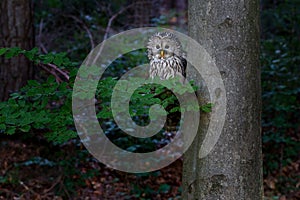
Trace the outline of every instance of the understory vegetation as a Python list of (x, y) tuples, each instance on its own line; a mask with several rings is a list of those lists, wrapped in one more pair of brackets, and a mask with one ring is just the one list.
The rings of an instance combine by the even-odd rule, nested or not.
[[(76, 0), (68, 1), (49, 0), (45, 1), (35, 1), (35, 10), (34, 15), (36, 31), (36, 47), (30, 50), (21, 49), (17, 47), (9, 48), (0, 48), (0, 55), (10, 60), (17, 56), (24, 56), (33, 63), (38, 72), (35, 80), (29, 80), (26, 86), (11, 94), (9, 100), (0, 103), (0, 155), (0, 199), (18, 197), (28, 198), (71, 199), (79, 195), (107, 199), (112, 197), (118, 199), (180, 199), (181, 187), (181, 159), (165, 169), (153, 172), (133, 175), (106, 168), (92, 157), (81, 143), (77, 135), (72, 116), (72, 96), (73, 86), (79, 67), (91, 49), (103, 40), (119, 32), (133, 28), (138, 25), (129, 22), (135, 22), (130, 14), (134, 6), (128, 1), (118, 0), (108, 1), (82, 1)], [(299, 153), (300, 149), (300, 37), (300, 2), (296, 0), (283, 1), (263, 0), (261, 4), (261, 48), (262, 90), (262, 130), (264, 165), (265, 199), (299, 199), (300, 161)], [(105, 134), (118, 146), (132, 152), (149, 152), (167, 145), (175, 135), (176, 129), (171, 131), (163, 130), (156, 136), (140, 140), (125, 135), (117, 126), (113, 119), (109, 103), (113, 89), (121, 75), (132, 67), (147, 63), (146, 51), (134, 51), (114, 61), (98, 84), (96, 95), (97, 116), (102, 128), (106, 130)], [(158, 103), (168, 110), (168, 105), (174, 105), (169, 111), (171, 117), (180, 115), (178, 107), (179, 103), (171, 91), (165, 97), (166, 88), (156, 85), (154, 92), (152, 83), (138, 89), (131, 98), (130, 112), (133, 120), (142, 125), (147, 125), (150, 120), (145, 110)], [(178, 14), (175, 8), (156, 16), (152, 16), (150, 25), (173, 28), (185, 33), (187, 23), (186, 16)], [(185, 110), (195, 110), (199, 109), (203, 112), (210, 112), (213, 105), (209, 104), (195, 105)], [(193, 90), (172, 88), (192, 94), (198, 88), (193, 85)]]

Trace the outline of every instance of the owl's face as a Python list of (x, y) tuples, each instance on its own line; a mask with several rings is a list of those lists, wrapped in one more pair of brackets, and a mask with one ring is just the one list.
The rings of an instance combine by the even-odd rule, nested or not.
[(157, 33), (150, 38), (147, 46), (148, 50), (148, 55), (149, 59), (160, 59), (164, 60), (169, 58), (175, 55), (180, 56), (181, 56), (181, 46), (179, 42), (175, 36), (171, 33), (167, 32), (160, 32), (162, 33)]

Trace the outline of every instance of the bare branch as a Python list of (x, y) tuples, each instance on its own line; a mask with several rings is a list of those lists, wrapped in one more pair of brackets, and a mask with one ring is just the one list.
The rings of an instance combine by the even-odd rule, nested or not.
[(43, 17), (40, 21), (39, 28), (38, 41), (40, 47), (42, 44), (42, 38), (43, 24)]
[(63, 81), (53, 70), (49, 69), (45, 66), (41, 64), (39, 65), (46, 71), (51, 74), (56, 78), (56, 82), (59, 83), (63, 82)]
[(48, 63), (50, 64), (45, 64), (45, 65), (50, 67), (54, 69), (54, 70), (58, 72), (68, 80), (69, 80), (69, 77), (68, 72), (66, 72), (57, 67), (56, 65), (52, 64)]
[(38, 196), (38, 197), (42, 196), (40, 194), (36, 192), (32, 189), (27, 186), (23, 181), (19, 181), (20, 185), (22, 185), (25, 189), (33, 194)]
[(54, 188), (57, 184), (61, 183), (62, 179), (62, 174), (61, 177), (60, 175), (54, 183), (53, 183), (51, 187), (43, 191), (43, 194), (46, 194)]
[(95, 45), (93, 37), (91, 32), (87, 25), (86, 25), (84, 21), (83, 21), (79, 18), (73, 15), (64, 15), (62, 16), (68, 17), (73, 19), (82, 26), (82, 27), (87, 33), (90, 41), (91, 47), (91, 49), (94, 49), (95, 47)]
[(111, 28), (112, 23), (118, 16), (119, 15), (121, 14), (130, 8), (134, 5), (136, 4), (134, 3), (132, 4), (131, 4), (121, 9), (116, 13), (112, 16), (111, 17), (108, 22), (105, 32), (104, 39), (105, 41), (108, 37), (108, 34)]
[(43, 43), (38, 44), (40, 45), (40, 48), (43, 53), (48, 54), (48, 51)]
[(60, 76), (60, 75), (64, 77), (67, 80), (69, 80), (69, 77), (68, 72), (63, 71), (63, 70), (58, 68), (56, 65), (52, 64), (48, 63), (50, 64), (44, 64), (40, 63), (39, 66), (40, 66), (46, 71), (54, 76), (55, 76), (57, 82), (59, 83), (63, 82), (63, 81)]
[(44, 22), (43, 24), (43, 19), (41, 19), (40, 22), (39, 26), (39, 30), (38, 39), (39, 47), (41, 51), (42, 52), (47, 54), (48, 52), (48, 51), (45, 46), (42, 42), (42, 38), (43, 26)]

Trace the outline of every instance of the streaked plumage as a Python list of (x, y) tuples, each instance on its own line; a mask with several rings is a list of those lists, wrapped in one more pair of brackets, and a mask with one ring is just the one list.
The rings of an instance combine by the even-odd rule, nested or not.
[(147, 45), (148, 53), (148, 58), (150, 61), (150, 69), (149, 74), (151, 78), (158, 77), (163, 80), (179, 76), (183, 83), (186, 75), (186, 67), (187, 63), (184, 57), (182, 47), (180, 42), (175, 35), (169, 32), (159, 32), (150, 37)]

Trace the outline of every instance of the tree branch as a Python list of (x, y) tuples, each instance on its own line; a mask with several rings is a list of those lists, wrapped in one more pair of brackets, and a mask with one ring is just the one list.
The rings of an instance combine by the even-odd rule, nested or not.
[(82, 27), (87, 33), (90, 41), (91, 47), (91, 49), (94, 49), (95, 47), (95, 45), (92, 34), (90, 30), (87, 25), (86, 25), (84, 21), (83, 21), (79, 18), (73, 15), (64, 15), (62, 16), (68, 17), (73, 19), (82, 26)]
[(136, 4), (134, 3), (129, 5), (125, 7), (124, 7), (121, 9), (116, 13), (112, 16), (111, 17), (108, 22), (105, 32), (104, 39), (105, 41), (108, 37), (108, 34), (110, 30), (112, 23), (118, 16), (119, 15), (121, 14), (130, 8), (134, 5)]
[(60, 83), (64, 81), (54, 72), (54, 71), (49, 69), (45, 66), (43, 64), (39, 64), (44, 70), (53, 75), (56, 79), (57, 83)]
[(65, 79), (69, 80), (69, 77), (68, 72), (66, 72), (57, 67), (56, 65), (52, 64), (48, 63), (50, 64), (46, 64), (44, 65), (51, 67), (49, 68), (53, 68), (55, 71), (59, 72), (62, 76), (64, 76)]

